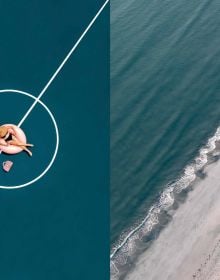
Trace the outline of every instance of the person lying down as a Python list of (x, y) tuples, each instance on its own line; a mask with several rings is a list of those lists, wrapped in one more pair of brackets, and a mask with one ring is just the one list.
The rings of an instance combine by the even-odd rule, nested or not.
[(8, 146), (12, 145), (13, 146), (17, 146), (21, 148), (21, 149), (25, 151), (30, 155), (28, 156), (32, 156), (32, 152), (26, 147), (33, 147), (34, 145), (22, 142), (16, 137), (16, 133), (13, 127), (9, 125), (6, 126), (2, 125), (4, 126), (0, 126), (0, 145), (3, 146)]

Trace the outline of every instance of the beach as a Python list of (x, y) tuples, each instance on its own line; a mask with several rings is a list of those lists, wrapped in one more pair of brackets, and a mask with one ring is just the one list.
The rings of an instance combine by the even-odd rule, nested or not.
[(121, 241), (146, 217), (161, 192), (171, 183), (180, 177), (187, 165), (191, 163), (219, 125), (220, 102), (219, 87), (220, 58), (219, 51), (220, 4), (218, 0), (197, 2), (191, 1), (153, 1), (147, 2), (143, 0), (129, 1), (118, 0), (112, 2), (111, 25), (111, 248), (121, 246)]
[(165, 229), (162, 231), (157, 239), (150, 248), (140, 255), (134, 267), (127, 275), (126, 280), (141, 280), (145, 279), (152, 280), (175, 280), (198, 279), (209, 280), (220, 279), (220, 161), (208, 165), (205, 170), (205, 177), (197, 182), (189, 193), (186, 200), (175, 212), (172, 219)]
[[(193, 1), (156, 1), (132, 0), (127, 1), (120, 0), (111, 2), (111, 166), (111, 202), (110, 206), (111, 218), (111, 280), (159, 279), (212, 279), (218, 266), (219, 239), (218, 230), (219, 211), (220, 168), (216, 155), (216, 143), (220, 141), (219, 117), (220, 113), (219, 77), (220, 65), (219, 45), (220, 7), (218, 0), (197, 2)], [(207, 176), (203, 176), (204, 170)]]

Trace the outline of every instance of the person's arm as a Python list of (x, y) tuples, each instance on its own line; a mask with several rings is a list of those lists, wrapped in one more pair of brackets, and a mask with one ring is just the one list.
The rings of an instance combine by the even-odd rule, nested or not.
[(13, 127), (11, 126), (7, 126), (8, 131), (10, 134), (15, 136), (16, 134)]

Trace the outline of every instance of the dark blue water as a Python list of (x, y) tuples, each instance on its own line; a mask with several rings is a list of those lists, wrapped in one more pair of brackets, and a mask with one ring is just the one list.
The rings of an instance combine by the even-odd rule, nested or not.
[[(63, 70), (44, 95), (43, 100), (53, 113), (58, 125), (60, 136), (60, 144), (55, 163), (47, 174), (37, 183), (19, 190), (0, 190), (0, 278), (8, 280), (27, 279), (71, 279), (89, 279), (92, 274), (95, 279), (106, 279), (109, 263), (107, 254), (108, 242), (107, 208), (108, 202), (108, 135), (109, 106), (108, 102), (109, 72), (109, 34), (108, 29), (109, 13), (107, 8), (99, 18), (80, 46), (65, 66)], [(91, 2), (67, 1), (23, 1), (3, 1), (0, 5), (0, 89), (9, 88), (24, 90), (37, 96), (66, 55), (103, 3), (99, 0)], [(36, 176), (47, 164), (54, 150), (55, 138), (53, 125), (44, 110), (38, 105), (22, 126), (26, 133), (29, 141), (34, 144), (32, 159), (24, 153), (11, 158), (14, 162), (13, 170), (8, 174), (0, 173), (0, 185), (22, 183)], [(18, 123), (30, 105), (30, 99), (20, 96), (0, 96), (0, 124), (7, 122)], [(8, 156), (0, 154), (0, 165)]]
[(198, 154), (200, 149), (215, 132), (220, 120), (220, 36), (220, 6), (217, 0), (200, 2), (194, 1), (130, 1), (113, 1), (111, 17), (111, 149), (111, 237), (112, 247), (120, 245), (126, 235), (146, 217), (151, 206), (158, 201), (161, 191), (165, 189), (166, 185), (176, 180), (184, 173), (184, 169)]

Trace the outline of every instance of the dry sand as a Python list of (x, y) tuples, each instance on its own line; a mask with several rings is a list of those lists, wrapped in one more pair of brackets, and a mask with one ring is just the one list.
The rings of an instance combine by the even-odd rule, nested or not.
[(140, 256), (133, 270), (127, 275), (126, 280), (184, 280), (193, 279), (212, 280), (216, 279), (220, 280), (220, 161), (208, 166), (205, 171), (208, 176), (197, 183), (193, 191), (189, 193), (187, 200), (178, 208), (171, 221), (148, 250)]

